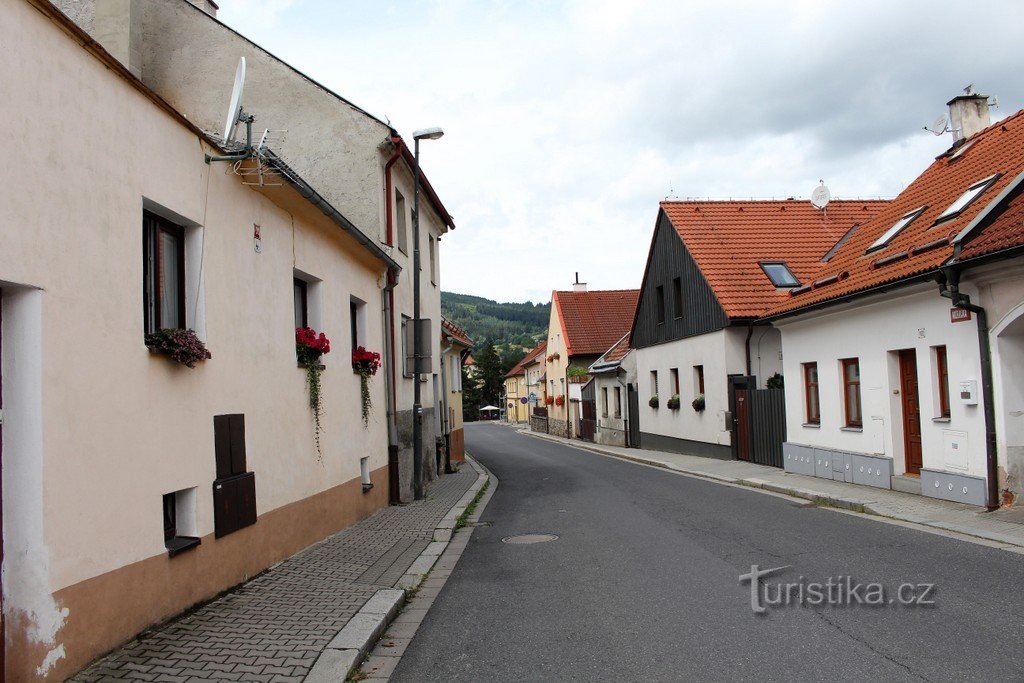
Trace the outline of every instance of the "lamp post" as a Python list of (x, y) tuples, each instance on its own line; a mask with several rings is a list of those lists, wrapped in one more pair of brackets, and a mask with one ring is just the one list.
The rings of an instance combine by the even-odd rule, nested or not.
[(419, 500), (424, 498), (422, 452), (422, 415), (420, 379), (421, 371), (422, 346), (423, 342), (420, 317), (420, 289), (421, 271), (420, 260), (419, 201), (420, 170), (419, 157), (420, 139), (436, 140), (443, 136), (443, 129), (435, 127), (414, 131), (414, 189), (413, 234), (414, 249), (413, 260), (413, 299), (414, 369), (413, 444), (413, 467), (414, 499)]

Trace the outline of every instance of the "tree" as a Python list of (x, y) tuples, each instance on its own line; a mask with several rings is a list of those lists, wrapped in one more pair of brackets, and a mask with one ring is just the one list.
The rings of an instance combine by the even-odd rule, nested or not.
[(502, 360), (492, 343), (488, 343), (479, 354), (474, 357), (478, 373), (478, 379), (480, 383), (480, 394), (479, 399), (488, 405), (499, 405), (499, 400), (502, 393), (504, 381), (504, 374), (502, 370)]

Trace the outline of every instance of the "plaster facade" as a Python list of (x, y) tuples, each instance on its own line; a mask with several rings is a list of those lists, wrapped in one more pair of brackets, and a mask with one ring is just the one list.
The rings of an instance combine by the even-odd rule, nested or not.
[[(387, 434), (383, 372), (369, 381), (374, 409), (364, 427), (359, 410), (360, 383), (349, 362), (350, 301), (365, 301), (361, 341), (381, 349), (385, 327), (380, 304), (387, 266), (287, 184), (257, 192), (220, 164), (205, 165), (204, 154), (219, 154), (195, 129), (84, 44), (86, 39), (27, 1), (0, 5), (10, 58), (0, 62), (7, 112), (20, 128), (6, 148), (20, 163), (0, 168), (0, 185), (8, 217), (0, 231), (0, 304), (2, 312), (4, 596), (8, 680), (61, 679), (140, 631), (252, 575), (387, 504)], [(185, 228), (185, 319), (214, 355), (190, 370), (149, 352), (143, 341), (143, 210), (158, 214)], [(214, 415), (245, 414), (246, 470), (255, 473), (257, 523), (220, 538), (214, 538)], [(298, 271), (311, 277), (310, 317), (334, 342), (321, 378), (325, 405), (318, 453), (304, 374), (295, 359), (293, 278)], [(178, 517), (183, 532), (202, 540), (198, 548), (169, 558), (163, 533), (162, 498), (176, 491), (190, 492)], [(364, 493), (360, 481), (364, 457), (373, 487)], [(78, 120), (73, 130), (65, 125), (68, 110)], [(255, 249), (255, 226), (260, 226), (260, 250)]]

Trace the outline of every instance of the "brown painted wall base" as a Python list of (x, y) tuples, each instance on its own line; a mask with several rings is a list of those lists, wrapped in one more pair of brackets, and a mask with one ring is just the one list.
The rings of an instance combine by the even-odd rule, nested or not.
[(450, 458), (452, 462), (465, 462), (464, 432), (463, 428), (453, 429), (450, 433)]
[[(60, 608), (68, 608), (68, 616), (55, 641), (65, 647), (65, 656), (48, 673), (45, 680), (63, 680), (152, 625), (157, 624), (252, 577), (268, 567), (372, 514), (388, 504), (388, 468), (382, 467), (371, 474), (375, 487), (365, 493), (358, 478), (306, 499), (298, 501), (259, 516), (255, 524), (216, 540), (213, 534), (203, 537), (201, 546), (171, 558), (164, 553), (59, 590), (53, 597)], [(27, 642), (24, 620), (13, 614), (7, 628), (6, 681), (37, 680), (36, 669), (51, 648)]]

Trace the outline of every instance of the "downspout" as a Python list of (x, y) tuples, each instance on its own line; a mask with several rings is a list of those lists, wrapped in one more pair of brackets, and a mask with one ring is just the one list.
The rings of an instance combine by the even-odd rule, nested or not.
[(753, 332), (753, 322), (748, 322), (748, 330), (745, 342), (746, 366), (746, 375), (750, 378), (752, 371), (751, 348), (751, 340)]
[(388, 361), (389, 367), (385, 369), (386, 411), (388, 438), (389, 498), (391, 504), (399, 503), (398, 441), (396, 416), (397, 406), (395, 388), (396, 377), (395, 372), (396, 361), (394, 351), (394, 317), (393, 313), (394, 289), (398, 282), (397, 272), (389, 268), (385, 286), (382, 291), (382, 304), (385, 327), (384, 333), (385, 357)]
[(989, 330), (986, 310), (981, 306), (971, 303), (970, 296), (959, 291), (960, 272), (951, 268), (947, 268), (942, 271), (944, 282), (940, 281), (940, 295), (951, 300), (954, 306), (975, 313), (977, 317), (977, 327), (982, 375), (982, 386), (986, 440), (987, 506), (991, 511), (999, 507), (998, 475), (993, 376)]
[(445, 356), (446, 351), (450, 351), (454, 345), (450, 337), (442, 334), (442, 346), (440, 350), (440, 356), (441, 366), (440, 371), (442, 392), (441, 399), (442, 408), (441, 415), (441, 427), (445, 444), (444, 467), (444, 473), (449, 474), (455, 473), (451, 466), (450, 449), (450, 440), (451, 426), (449, 422), (449, 405), (450, 395), (447, 378), (447, 360)]

